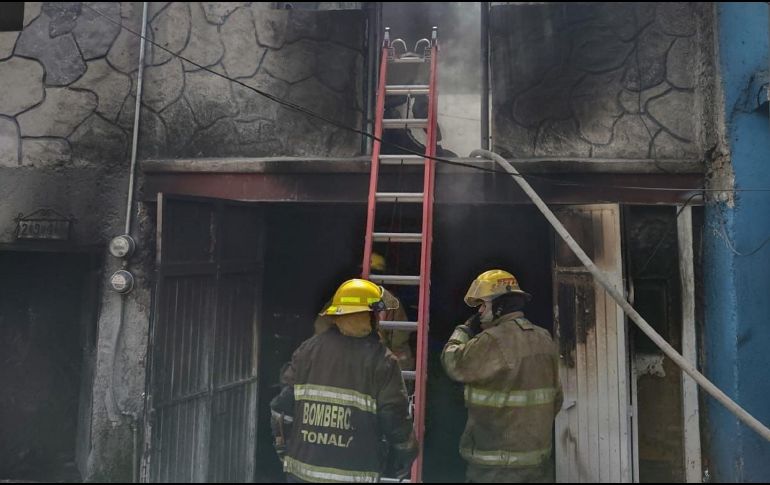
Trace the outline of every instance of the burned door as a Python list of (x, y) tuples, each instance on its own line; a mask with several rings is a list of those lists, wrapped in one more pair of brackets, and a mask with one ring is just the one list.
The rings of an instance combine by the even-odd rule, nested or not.
[[(555, 236), (554, 269), (555, 328), (560, 347), (560, 376), (565, 395), (563, 407), (555, 422), (556, 474), (557, 482), (632, 482), (631, 448), (625, 319), (622, 311), (605, 291), (599, 286), (558, 236)], [(621, 235), (619, 209), (616, 204), (566, 207), (556, 212), (559, 219), (601, 270), (605, 271), (618, 288), (622, 287)]]
[(169, 198), (160, 194), (158, 204), (158, 227), (157, 258), (158, 278), (151, 343), (151, 377), (145, 445), (143, 480), (155, 482), (247, 482), (252, 480), (254, 472), (257, 396), (257, 330), (258, 300), (262, 260), (262, 215), (258, 208), (212, 200)]

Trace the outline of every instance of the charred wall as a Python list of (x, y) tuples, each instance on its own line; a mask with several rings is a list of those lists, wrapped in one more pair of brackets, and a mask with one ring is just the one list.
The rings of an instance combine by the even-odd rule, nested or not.
[[(35, 245), (38, 249), (64, 258), (62, 250), (89, 248), (100, 254), (107, 239), (122, 231), (128, 173), (129, 149), (132, 132), (133, 104), (127, 100), (135, 87), (139, 42), (120, 26), (138, 30), (141, 17), (141, 3), (90, 3), (91, 9), (78, 2), (25, 2), (24, 23), (22, 31), (0, 33), (0, 83), (3, 87), (0, 104), (0, 243), (24, 248), (28, 243), (16, 240), (16, 215), (27, 215), (42, 209), (49, 209), (73, 220), (70, 240), (61, 244), (42, 242)], [(89, 309), (101, 314), (94, 334), (99, 342), (86, 349), (79, 365), (80, 410), (77, 425), (77, 464), (83, 478), (92, 479), (100, 467), (109, 468), (102, 476), (131, 477), (131, 436), (123, 422), (108, 419), (106, 393), (111, 381), (111, 337), (120, 324), (120, 298), (105, 291), (88, 303)], [(123, 377), (135, 384), (142, 373), (142, 343), (147, 321), (135, 307), (127, 311), (125, 319), (134, 322), (128, 338), (133, 342), (123, 360), (130, 364)], [(106, 282), (102, 275), (118, 268), (119, 262), (110, 260), (99, 269), (101, 289)], [(145, 299), (144, 306), (148, 305), (148, 295), (139, 291), (129, 298), (129, 305)], [(47, 303), (36, 300), (38, 307), (33, 312), (44, 311)], [(129, 394), (142, 394), (135, 386), (130, 388)]]
[(11, 242), (14, 238), (13, 218), (20, 213), (27, 214), (41, 208), (50, 208), (75, 219), (73, 241), (77, 244), (90, 244), (104, 240), (119, 221), (121, 198), (116, 195), (125, 192), (131, 123), (133, 111), (133, 104), (127, 103), (137, 70), (138, 41), (120, 29), (120, 23), (135, 29), (139, 25), (141, 12), (131, 3), (98, 3), (91, 5), (119, 24), (114, 24), (78, 3), (25, 2), (24, 28), (19, 32), (0, 32), (0, 81), (4, 91), (0, 98), (0, 192), (4, 200), (0, 207), (0, 242)]
[[(359, 10), (338, 10), (272, 9), (265, 3), (152, 2), (149, 24), (150, 35), (157, 44), (196, 63), (186, 62), (157, 47), (150, 46), (144, 87), (140, 154), (142, 158), (176, 158), (294, 156), (351, 156), (359, 154), (361, 141), (357, 135), (284, 107), (252, 91), (251, 87), (309, 109), (343, 125), (360, 128), (364, 110), (365, 15)], [(238, 79), (236, 84), (215, 73)]]
[(678, 159), (702, 160), (713, 139), (711, 113), (713, 74), (711, 8), (705, 3), (560, 3), (543, 5), (493, 5), (490, 18), (492, 101), (492, 135), (495, 149), (510, 157), (581, 157), (627, 159)]
[[(65, 248), (87, 248), (104, 255), (108, 239), (123, 232), (139, 58), (139, 38), (121, 25), (139, 33), (141, 29), (142, 2), (25, 2), (23, 27), (21, 31), (0, 33), (0, 193), (0, 244), (21, 248), (26, 244), (16, 239), (16, 216), (50, 208), (74, 221), (71, 239), (65, 244), (35, 244), (36, 248), (55, 253)], [(360, 126), (363, 115), (364, 16), (358, 3), (319, 3), (296, 5), (268, 3), (181, 3), (149, 2), (149, 39), (206, 67), (350, 125)], [(140, 117), (139, 158), (307, 155), (355, 155), (360, 148), (360, 138), (284, 109), (180, 60), (165, 51), (148, 48)], [(131, 480), (137, 469), (144, 403), (145, 370), (154, 264), (154, 206), (135, 207), (137, 253), (128, 265), (136, 278), (136, 289), (125, 298), (106, 289), (108, 278), (123, 262), (107, 255), (100, 269), (102, 293), (91, 305), (99, 314), (95, 345), (82, 361), (81, 410), (77, 428), (77, 464), (84, 479), (99, 481)]]

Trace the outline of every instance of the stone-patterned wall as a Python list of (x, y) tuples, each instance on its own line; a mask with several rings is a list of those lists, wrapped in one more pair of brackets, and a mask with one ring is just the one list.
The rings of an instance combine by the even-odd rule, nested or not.
[[(150, 33), (156, 43), (207, 68), (322, 114), (345, 125), (360, 127), (363, 115), (364, 17), (360, 10), (337, 11), (277, 10), (260, 3), (153, 2), (150, 18)], [(150, 47), (144, 84), (140, 157), (144, 158), (298, 156), (344, 156), (359, 154), (361, 137), (291, 111), (243, 87), (179, 59), (160, 49)]]
[[(0, 243), (15, 243), (15, 216), (47, 207), (75, 219), (71, 244), (105, 248), (107, 240), (123, 231), (138, 68), (139, 38), (76, 2), (26, 2), (24, 30), (0, 34)], [(177, 54), (352, 126), (362, 125), (364, 18), (360, 11), (272, 10), (273, 4), (243, 3), (152, 3), (149, 36)], [(139, 158), (304, 155), (355, 155), (360, 147), (360, 138), (288, 111), (222, 79), (188, 65), (161, 51), (148, 49), (141, 116)], [(136, 275), (136, 289), (125, 298), (106, 289), (109, 275), (121, 267), (121, 261), (106, 255), (103, 269), (103, 285), (99, 300), (98, 343), (85, 357), (83, 397), (77, 463), (85, 481), (131, 481), (134, 461), (132, 427), (142, 411), (154, 254), (152, 207), (140, 205), (135, 223), (138, 248), (128, 267)], [(135, 31), (141, 30), (141, 2), (87, 4)], [(356, 8), (352, 5), (316, 3), (311, 9)]]
[[(117, 165), (126, 162), (133, 123), (139, 43), (137, 37), (76, 2), (26, 3), (24, 30), (20, 33), (0, 33), (0, 79), (6, 89), (0, 99), (0, 167), (28, 167), (45, 168)], [(271, 3), (151, 2), (149, 37), (163, 46), (206, 67), (274, 95), (309, 108), (346, 125), (361, 127), (363, 115), (364, 15), (358, 10), (274, 10)], [(308, 155), (312, 156), (355, 155), (360, 151), (360, 137), (279, 106), (240, 86), (149, 46), (141, 115), (140, 156), (165, 158), (198, 157)], [(112, 19), (132, 20), (131, 28), (137, 32), (141, 3), (88, 3)], [(338, 4), (318, 4), (314, 8), (340, 8)]]
[[(132, 74), (137, 68), (137, 41), (112, 23), (76, 2), (26, 2), (25, 7), (25, 26), (22, 32), (0, 33), (0, 81), (4, 85), (0, 100), (0, 167), (31, 167), (42, 168), (120, 164), (126, 161), (131, 126), (120, 125), (118, 118), (133, 116), (133, 106), (126, 102), (132, 86)], [(138, 23), (137, 12), (130, 3), (95, 2), (88, 4), (118, 22), (126, 22), (135, 28)]]
[[(14, 242), (15, 216), (47, 208), (75, 218), (71, 243), (76, 245), (97, 244), (115, 235), (123, 221), (131, 132), (132, 127), (119, 124), (120, 117), (132, 118), (134, 106), (128, 101), (138, 66), (138, 41), (113, 23), (78, 2), (26, 2), (23, 31), (0, 33), (0, 198), (0, 242)], [(117, 22), (136, 30), (141, 22), (141, 3), (96, 2), (87, 4)]]
[(707, 107), (711, 101), (712, 67), (711, 6), (697, 3), (621, 3), (565, 4), (555, 5), (503, 5), (493, 7), (490, 28), (492, 56), (493, 109), (493, 139), (497, 150), (511, 157), (565, 157), (685, 159), (700, 159), (709, 145), (711, 117)]
[[(0, 33), (0, 231), (0, 243), (15, 243), (15, 216), (49, 208), (75, 219), (70, 242), (73, 246), (104, 247), (106, 241), (123, 231), (132, 125), (121, 121), (133, 118), (134, 105), (130, 100), (138, 68), (139, 39), (120, 28), (120, 23), (136, 31), (141, 25), (141, 2), (98, 2), (86, 4), (118, 23), (113, 23), (78, 2), (26, 2), (23, 31)], [(119, 268), (122, 262), (110, 257), (104, 261), (104, 289), (99, 296), (98, 345), (84, 349), (83, 381), (77, 454), (77, 464), (85, 480), (130, 480), (132, 473), (132, 431), (123, 416), (111, 420), (108, 415), (135, 408), (143, 390), (150, 279), (144, 277), (139, 258), (134, 258), (132, 270), (137, 276), (137, 289), (125, 299), (107, 289), (106, 277)], [(114, 405), (108, 404), (107, 391), (115, 381), (119, 386)], [(143, 238), (139, 253), (146, 254), (153, 241)], [(116, 362), (126, 364), (113, 373), (112, 360), (117, 353)], [(122, 338), (117, 347), (113, 343), (117, 331)], [(52, 243), (48, 248), (55, 252), (62, 247)], [(121, 314), (125, 316), (123, 329), (119, 331)]]

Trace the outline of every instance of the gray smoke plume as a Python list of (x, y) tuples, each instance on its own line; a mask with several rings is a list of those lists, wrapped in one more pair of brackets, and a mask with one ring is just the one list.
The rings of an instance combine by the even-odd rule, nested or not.
[[(439, 94), (438, 119), (442, 137), (441, 146), (461, 156), (465, 156), (480, 145), (480, 117), (482, 62), (480, 54), (480, 22), (481, 4), (477, 2), (446, 2), (442, 3), (412, 2), (384, 2), (383, 7), (383, 17), (384, 25), (391, 28), (391, 39), (402, 38), (410, 50), (414, 49), (415, 43), (422, 38), (429, 38), (433, 26), (438, 26), (439, 54)], [(399, 69), (391, 69), (391, 74), (397, 78), (396, 84), (427, 83), (427, 79), (410, 77), (409, 73), (414, 71), (413, 67), (399, 66)]]

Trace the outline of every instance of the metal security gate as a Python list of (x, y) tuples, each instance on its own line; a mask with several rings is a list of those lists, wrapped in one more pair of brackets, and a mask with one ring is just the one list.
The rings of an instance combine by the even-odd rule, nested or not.
[(258, 315), (263, 244), (263, 220), (261, 211), (256, 207), (216, 200), (173, 198), (160, 194), (158, 198), (157, 279), (153, 326), (150, 343), (151, 363), (145, 434), (145, 449), (141, 479), (146, 482), (248, 482), (253, 480), (256, 442)]
[[(600, 287), (563, 242), (556, 236), (554, 252), (554, 289), (556, 332), (560, 347), (560, 376), (565, 395), (563, 407), (555, 422), (556, 479), (558, 483), (577, 482), (588, 483), (631, 482), (633, 472), (626, 328), (623, 312), (606, 292)], [(605, 271), (620, 289), (623, 284), (619, 206), (612, 204), (567, 207), (555, 212), (559, 219), (601, 270)]]

